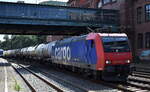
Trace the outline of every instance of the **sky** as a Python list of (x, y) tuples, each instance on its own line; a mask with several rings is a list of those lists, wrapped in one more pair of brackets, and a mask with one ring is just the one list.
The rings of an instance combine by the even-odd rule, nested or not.
[[(37, 3), (44, 1), (51, 1), (49, 0), (0, 0), (1, 1), (7, 2), (11, 2), (24, 1), (26, 3), (34, 3), (32, 4)], [(50, 0), (53, 1), (58, 1), (67, 2), (69, 0)], [(4, 35), (0, 35), (0, 40), (3, 41), (4, 41), (3, 36), (4, 38)]]
[(0, 40), (3, 41), (4, 41), (3, 36), (4, 38), (4, 35), (0, 35)]
[[(0, 40), (3, 41), (4, 41), (3, 36), (4, 38), (4, 35), (0, 35)], [(7, 35), (9, 36), (10, 39), (11, 37), (11, 35)]]

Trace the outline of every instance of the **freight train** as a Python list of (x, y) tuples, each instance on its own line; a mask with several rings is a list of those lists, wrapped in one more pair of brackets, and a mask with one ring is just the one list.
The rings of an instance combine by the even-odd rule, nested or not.
[(42, 44), (25, 48), (20, 49), (10, 50), (4, 51), (4, 56), (7, 57), (12, 57), (27, 58), (39, 60), (48, 60), (50, 63), (60, 65), (64, 67), (65, 68), (67, 67), (75, 71), (84, 72), (84, 74), (90, 74), (107, 81), (126, 81), (128, 76), (130, 72), (130, 64), (132, 60), (132, 55), (127, 35), (123, 33), (89, 33), (89, 34), (81, 36), (77, 36), (56, 41), (51, 42), (47, 44)]

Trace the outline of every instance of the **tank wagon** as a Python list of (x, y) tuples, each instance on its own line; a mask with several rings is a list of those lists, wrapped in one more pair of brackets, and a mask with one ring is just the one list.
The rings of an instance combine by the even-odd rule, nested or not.
[(3, 49), (0, 49), (0, 57), (4, 56), (3, 55)]
[[(132, 60), (132, 55), (129, 44), (127, 35), (123, 33), (92, 33), (82, 36), (78, 36), (52, 42), (51, 42), (47, 44), (41, 44), (37, 46), (34, 50), (35, 54), (32, 58), (39, 59), (45, 59), (50, 58), (49, 62), (53, 63), (54, 64), (60, 65), (64, 67), (68, 67), (73, 70), (85, 72), (84, 74), (90, 74), (107, 81), (126, 81), (127, 77), (130, 72), (130, 64)], [(21, 52), (22, 53), (26, 52), (27, 49), (24, 48), (20, 50)], [(25, 53), (27, 54), (20, 54), (20, 55), (29, 56), (29, 54)]]

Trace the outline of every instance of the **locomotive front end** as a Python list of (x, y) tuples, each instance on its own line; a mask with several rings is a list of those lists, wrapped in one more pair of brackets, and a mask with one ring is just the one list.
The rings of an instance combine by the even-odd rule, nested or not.
[(127, 35), (125, 34), (106, 34), (108, 35), (103, 35), (101, 38), (103, 44), (104, 54), (104, 71), (102, 73), (103, 80), (104, 79), (108, 81), (126, 81), (127, 78), (130, 72), (130, 64), (132, 60), (132, 55), (131, 50), (129, 45), (129, 41)]

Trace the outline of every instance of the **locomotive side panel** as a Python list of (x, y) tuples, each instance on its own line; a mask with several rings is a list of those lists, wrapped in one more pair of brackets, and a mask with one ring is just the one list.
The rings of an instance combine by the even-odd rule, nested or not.
[(52, 54), (53, 62), (56, 63), (67, 65), (76, 66), (76, 67), (85, 68), (92, 69), (96, 69), (96, 63), (97, 59), (96, 50), (94, 46), (92, 46), (93, 41), (92, 40), (88, 40), (82, 39), (83, 40), (78, 40), (66, 42), (65, 43), (59, 42), (61, 43), (57, 42), (58, 43), (54, 46), (53, 47)]

